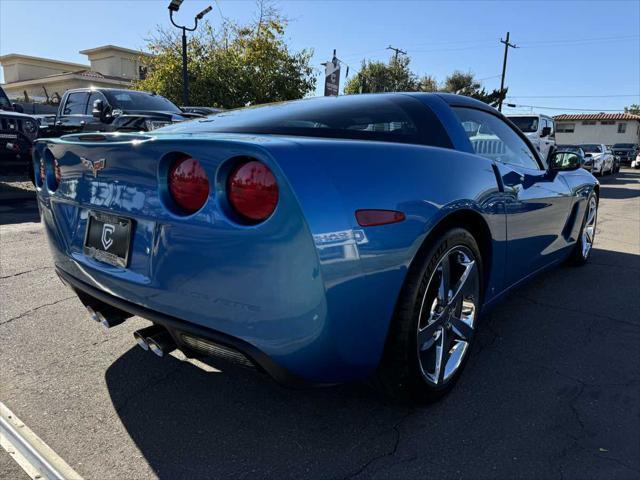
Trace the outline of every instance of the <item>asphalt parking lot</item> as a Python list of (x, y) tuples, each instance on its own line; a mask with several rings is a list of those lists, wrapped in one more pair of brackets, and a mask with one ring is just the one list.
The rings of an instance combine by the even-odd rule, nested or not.
[[(33, 198), (0, 199), (0, 399), (80, 474), (87, 479), (208, 478), (490, 478), (640, 479), (640, 199), (640, 171), (624, 169), (620, 174), (603, 178), (597, 236), (591, 263), (582, 268), (563, 267), (547, 272), (515, 293), (485, 317), (471, 361), (456, 389), (440, 403), (418, 410), (387, 404), (363, 384), (308, 390), (286, 390), (257, 373), (236, 368), (203, 369), (174, 357), (160, 359), (136, 346), (131, 332), (149, 323), (139, 317), (106, 332), (89, 319), (79, 300), (56, 279)], [(27, 478), (4, 450), (0, 450), (0, 478)]]

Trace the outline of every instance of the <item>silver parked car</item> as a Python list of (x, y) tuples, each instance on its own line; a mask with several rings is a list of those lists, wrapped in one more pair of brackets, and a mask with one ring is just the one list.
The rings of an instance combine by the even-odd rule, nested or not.
[(610, 149), (605, 144), (582, 144), (580, 146), (585, 153), (585, 160), (587, 161), (591, 160), (590, 170), (593, 175), (602, 175), (614, 173), (614, 158)]

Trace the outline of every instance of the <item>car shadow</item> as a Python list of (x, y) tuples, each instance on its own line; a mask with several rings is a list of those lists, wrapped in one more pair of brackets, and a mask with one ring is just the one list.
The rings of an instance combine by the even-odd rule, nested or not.
[(581, 268), (562, 267), (539, 276), (485, 316), (469, 364), (456, 388), (438, 403), (418, 409), (391, 403), (364, 384), (297, 390), (280, 387), (260, 373), (238, 367), (217, 365), (219, 370), (205, 370), (172, 357), (161, 359), (134, 346), (108, 368), (105, 379), (116, 413), (156, 476), (162, 479), (193, 478), (345, 478), (360, 475), (400, 478), (432, 476), (436, 478), (513, 478), (527, 471), (528, 478), (548, 478), (562, 472), (571, 477), (628, 475), (626, 468), (640, 468), (636, 450), (639, 425), (637, 389), (640, 374), (628, 355), (639, 345), (640, 295), (629, 296), (619, 285), (638, 285), (640, 258), (636, 255), (594, 249), (591, 263)]
[(37, 204), (35, 192), (29, 192), (4, 185), (0, 194), (0, 225), (19, 224), (19, 223), (40, 222), (40, 215)]

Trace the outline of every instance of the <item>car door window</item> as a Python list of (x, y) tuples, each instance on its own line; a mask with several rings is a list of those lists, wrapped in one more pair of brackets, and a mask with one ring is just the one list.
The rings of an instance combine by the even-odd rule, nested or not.
[(93, 112), (93, 105), (96, 100), (102, 100), (105, 108), (109, 105), (106, 99), (102, 93), (98, 92), (91, 92), (86, 108), (86, 115), (92, 116)]
[(69, 94), (67, 98), (63, 112), (64, 115), (85, 115), (85, 111), (87, 103), (88, 97), (88, 92), (75, 92)]
[(531, 169), (540, 169), (536, 156), (526, 143), (510, 126), (497, 116), (481, 110), (457, 107), (453, 109), (466, 132), (475, 152), (479, 155), (506, 164), (519, 166)]

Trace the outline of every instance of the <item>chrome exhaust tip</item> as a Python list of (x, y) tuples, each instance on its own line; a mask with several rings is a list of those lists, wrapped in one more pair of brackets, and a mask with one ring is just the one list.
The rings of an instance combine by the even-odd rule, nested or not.
[(95, 313), (97, 314), (98, 320), (105, 329), (109, 329), (122, 323), (131, 317), (121, 315), (116, 313), (117, 314), (112, 314), (106, 313), (99, 311)]
[(99, 322), (101, 321), (96, 311), (90, 306), (86, 305), (85, 307), (89, 314), (92, 321)]
[(159, 357), (163, 357), (165, 356), (177, 348), (176, 344), (172, 337), (167, 330), (165, 330), (153, 335), (146, 338), (146, 341), (150, 350)]
[(162, 327), (157, 325), (151, 325), (151, 326), (138, 330), (133, 333), (136, 342), (143, 350), (148, 351), (150, 347), (147, 338), (158, 333), (162, 332)]

